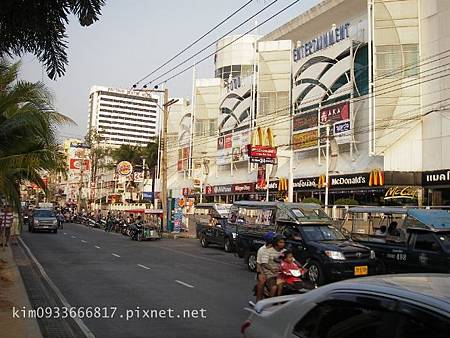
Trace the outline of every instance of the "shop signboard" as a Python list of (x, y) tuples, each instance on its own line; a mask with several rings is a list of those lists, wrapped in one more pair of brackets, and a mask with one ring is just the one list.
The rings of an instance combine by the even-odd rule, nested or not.
[(359, 173), (357, 174), (330, 176), (330, 188), (343, 188), (364, 187), (368, 187), (369, 185), (369, 178), (370, 174), (368, 173)]
[(120, 176), (127, 176), (131, 175), (133, 171), (133, 167), (131, 163), (128, 161), (122, 161), (117, 164), (116, 171), (119, 175)]
[[(75, 170), (82, 171), (80, 170), (89, 171), (90, 167), (90, 162), (88, 159), (82, 160), (84, 159), (71, 158), (69, 161), (69, 169), (71, 170)], [(82, 170), (82, 163), (84, 164)]]
[(214, 193), (217, 194), (225, 194), (232, 193), (232, 186), (231, 184), (229, 185), (222, 185), (214, 186)]
[(350, 119), (349, 118), (349, 102), (347, 101), (342, 103), (335, 105), (323, 108), (320, 111), (320, 122), (321, 124), (325, 124), (337, 122)]
[(333, 131), (334, 137), (337, 143), (340, 144), (350, 143), (352, 140), (351, 129), (351, 125), (350, 120), (346, 120), (334, 123), (333, 127)]
[(255, 188), (256, 190), (261, 189), (265, 189), (267, 188), (266, 173), (266, 166), (263, 164), (259, 164), (258, 167), (257, 176), (257, 180)]
[(254, 192), (254, 183), (243, 183), (239, 184), (233, 184), (232, 189), (233, 189), (233, 193), (243, 193)]
[(318, 141), (318, 133), (316, 128), (315, 130), (311, 130), (293, 134), (293, 150), (308, 150), (317, 147)]
[(317, 110), (313, 110), (308, 112), (299, 114), (294, 116), (293, 123), (293, 131), (296, 132), (312, 128), (317, 128), (318, 126), (318, 112)]
[(247, 145), (249, 141), (249, 131), (247, 130), (224, 135), (219, 137), (217, 141), (217, 165), (226, 165), (232, 163), (246, 161), (248, 160), (247, 149)]
[(304, 178), (294, 179), (294, 186), (293, 184), (294, 190), (304, 190), (315, 189), (318, 185), (318, 177), (311, 177), (309, 178)]
[(433, 186), (450, 185), (450, 169), (443, 169), (445, 170), (427, 171), (423, 172), (422, 175), (422, 185), (425, 186)]
[(394, 199), (404, 199), (402, 198), (411, 199), (417, 199), (419, 194), (419, 187), (415, 187), (409, 186), (403, 187), (395, 186), (397, 187), (392, 187), (386, 190), (384, 198), (385, 200)]

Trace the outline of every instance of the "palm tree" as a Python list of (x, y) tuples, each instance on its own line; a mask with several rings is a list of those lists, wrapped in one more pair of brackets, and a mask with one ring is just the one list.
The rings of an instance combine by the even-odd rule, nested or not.
[(67, 39), (66, 27), (69, 21), (69, 14), (75, 15), (82, 26), (89, 26), (98, 20), (105, 2), (104, 0), (88, 0), (29, 1), (7, 0), (2, 0), (2, 5), (0, 13), (0, 57), (7, 56), (20, 56), (26, 53), (33, 53), (46, 67), (48, 76), (53, 79), (64, 74), (68, 59), (66, 51), (67, 47)]
[(56, 133), (57, 127), (67, 123), (74, 123), (70, 119), (55, 111), (52, 104), (52, 96), (41, 82), (34, 83), (18, 80), (18, 74), (20, 67), (20, 62), (12, 64), (0, 58), (0, 194), (18, 211), (20, 206), (20, 184), (28, 181), (45, 189), (45, 185), (40, 174), (65, 170), (65, 159), (58, 144)]

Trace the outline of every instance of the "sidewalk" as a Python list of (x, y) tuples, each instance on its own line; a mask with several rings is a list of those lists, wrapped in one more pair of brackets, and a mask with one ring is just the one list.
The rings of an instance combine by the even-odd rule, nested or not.
[(17, 338), (41, 338), (42, 336), (36, 319), (23, 319), (13, 318), (12, 311), (13, 307), (22, 309), (25, 305), (26, 309), (31, 309), (31, 305), (20, 274), (16, 264), (13, 258), (11, 248), (7, 246), (5, 252), (0, 246), (0, 327), (2, 337)]

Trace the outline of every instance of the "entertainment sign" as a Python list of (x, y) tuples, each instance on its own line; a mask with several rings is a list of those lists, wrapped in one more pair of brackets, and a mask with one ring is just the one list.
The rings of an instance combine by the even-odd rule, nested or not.
[(349, 38), (349, 31), (350, 23), (347, 23), (337, 27), (333, 25), (330, 31), (325, 32), (313, 39), (302, 44), (298, 47), (293, 50), (293, 59), (295, 63), (302, 59), (316, 52), (331, 46), (345, 39)]

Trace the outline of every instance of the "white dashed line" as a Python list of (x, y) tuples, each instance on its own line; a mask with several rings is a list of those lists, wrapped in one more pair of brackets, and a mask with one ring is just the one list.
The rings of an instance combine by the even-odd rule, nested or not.
[(137, 264), (137, 266), (138, 266), (145, 269), (149, 270), (152, 269), (148, 267), (140, 264)]
[(174, 281), (182, 285), (190, 288), (194, 288), (194, 286), (184, 282), (177, 280)]
[(96, 245), (94, 247), (98, 249), (102, 248)]
[(113, 256), (121, 258), (119, 257), (122, 257), (114, 253), (112, 253)]
[(76, 237), (75, 236), (71, 236), (71, 238), (75, 239)]
[(80, 240), (82, 241), (81, 242), (86, 243), (88, 242), (84, 240)]
[(65, 235), (67, 235), (67, 233), (62, 233)]

